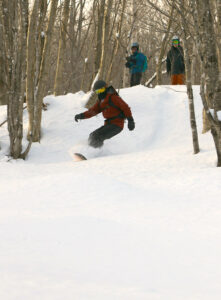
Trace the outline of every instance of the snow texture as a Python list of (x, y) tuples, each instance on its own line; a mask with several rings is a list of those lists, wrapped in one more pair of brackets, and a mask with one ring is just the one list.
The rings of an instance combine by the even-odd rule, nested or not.
[[(48, 111), (43, 111), (42, 136), (41, 143), (34, 143), (27, 160), (8, 161), (7, 157), (9, 142), (6, 123), (0, 129), (0, 174), (1, 178), (0, 195), (0, 299), (9, 300), (149, 300), (219, 300), (221, 293), (221, 211), (220, 168), (216, 168), (216, 154), (210, 133), (202, 136), (202, 107), (198, 86), (194, 86), (195, 106), (201, 152), (197, 155), (193, 155), (187, 96), (185, 86), (165, 86), (149, 89), (143, 86), (120, 90), (120, 95), (131, 107), (136, 124), (135, 131), (129, 132), (126, 124), (123, 132), (106, 142), (102, 150), (91, 151), (86, 144), (89, 133), (103, 124), (103, 117), (99, 116), (76, 123), (73, 116), (83, 111), (87, 96), (82, 92), (55, 97), (50, 95), (44, 99), (48, 104)], [(82, 148), (89, 161), (73, 162), (71, 155), (76, 148)], [(2, 106), (0, 110), (0, 123), (6, 119), (6, 108)], [(25, 132), (27, 132), (27, 112), (25, 112)]]
[[(217, 111), (216, 113), (217, 113), (218, 120), (221, 121), (221, 111)], [(213, 117), (215, 117), (214, 109), (209, 109), (209, 110)]]

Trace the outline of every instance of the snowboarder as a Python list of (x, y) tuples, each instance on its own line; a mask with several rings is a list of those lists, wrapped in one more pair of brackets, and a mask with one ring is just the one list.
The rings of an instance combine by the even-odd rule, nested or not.
[(178, 36), (174, 36), (172, 39), (172, 44), (171, 48), (168, 53), (166, 62), (167, 66), (167, 74), (171, 76), (171, 84), (174, 85), (183, 85), (185, 80), (185, 71), (184, 56), (183, 49), (180, 44), (180, 41)]
[(106, 119), (104, 125), (91, 133), (90, 133), (88, 141), (89, 145), (95, 148), (99, 148), (103, 146), (104, 140), (109, 139), (118, 134), (123, 130), (124, 126), (124, 120), (127, 119), (128, 121), (128, 130), (134, 130), (135, 124), (130, 108), (120, 97), (116, 91), (112, 86), (107, 87), (106, 81), (100, 80), (95, 82), (93, 89), (98, 96), (98, 101), (88, 110), (82, 113), (75, 115), (75, 121), (78, 122), (78, 120), (90, 118), (102, 112), (105, 119)]
[(131, 87), (140, 84), (142, 76), (142, 74), (147, 68), (147, 59), (145, 55), (143, 53), (139, 52), (139, 45), (136, 41), (135, 43), (132, 43), (131, 47), (132, 55), (126, 58), (127, 61), (125, 65), (128, 69), (129, 68), (131, 76), (130, 81), (130, 85)]

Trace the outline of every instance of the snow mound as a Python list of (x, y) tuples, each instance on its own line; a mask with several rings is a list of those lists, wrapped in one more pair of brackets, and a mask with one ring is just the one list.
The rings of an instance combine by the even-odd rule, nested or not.
[[(34, 144), (26, 161), (7, 159), (9, 143), (6, 123), (0, 129), (0, 242), (0, 277), (1, 283), (0, 298), (6, 300), (73, 300), (135, 300), (159, 299), (182, 300), (219, 300), (221, 292), (221, 247), (220, 238), (221, 232), (220, 169), (215, 168), (216, 154), (210, 134), (202, 135), (202, 107), (198, 86), (194, 87), (195, 108), (201, 152), (197, 155), (192, 155), (193, 150), (186, 90), (184, 86), (163, 86), (150, 89), (142, 86), (120, 90), (120, 95), (130, 105), (136, 124), (135, 130), (131, 132), (126, 127), (119, 135), (105, 142), (103, 149), (90, 149), (87, 144), (89, 133), (104, 124), (102, 115), (76, 123), (73, 116), (85, 110), (84, 106), (89, 95), (82, 92), (57, 97), (49, 96), (45, 98), (49, 110), (43, 112), (42, 129), (42, 141)], [(82, 151), (90, 159), (79, 163), (73, 162), (71, 154)], [(7, 115), (5, 107), (0, 107), (0, 122), (4, 121)], [(27, 112), (24, 113), (25, 135), (27, 131)]]

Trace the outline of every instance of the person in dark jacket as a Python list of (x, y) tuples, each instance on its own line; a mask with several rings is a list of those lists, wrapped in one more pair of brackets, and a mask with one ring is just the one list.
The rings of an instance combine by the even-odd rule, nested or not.
[(183, 49), (180, 44), (180, 41), (178, 36), (174, 36), (172, 39), (172, 46), (167, 55), (167, 61), (166, 59), (167, 68), (167, 72), (171, 77), (171, 84), (174, 85), (181, 85), (185, 83), (185, 69), (184, 58)]
[(128, 130), (134, 130), (135, 124), (130, 108), (125, 101), (122, 100), (112, 86), (108, 87), (107, 86), (106, 82), (102, 80), (99, 80), (95, 82), (93, 89), (98, 96), (98, 101), (88, 110), (82, 113), (75, 115), (75, 121), (78, 122), (78, 120), (90, 118), (102, 112), (103, 116), (105, 119), (104, 125), (91, 133), (90, 133), (88, 141), (89, 145), (95, 148), (99, 148), (103, 146), (104, 140), (109, 139), (118, 134), (123, 130), (124, 126), (124, 120), (127, 119), (128, 121)]
[(132, 55), (126, 58), (127, 61), (125, 65), (128, 69), (129, 68), (131, 76), (130, 81), (130, 85), (131, 87), (140, 84), (142, 76), (142, 74), (147, 68), (147, 59), (145, 55), (143, 53), (139, 52), (139, 44), (136, 42), (131, 45), (131, 47)]

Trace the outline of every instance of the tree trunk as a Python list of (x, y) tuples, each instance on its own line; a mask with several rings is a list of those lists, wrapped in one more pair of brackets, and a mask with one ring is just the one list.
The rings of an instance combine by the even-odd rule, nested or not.
[(79, 4), (80, 4), (79, 20), (78, 21), (78, 34), (77, 47), (79, 51), (81, 47), (82, 34), (83, 20), (83, 12), (85, 4), (85, 0), (80, 0)]
[(108, 46), (108, 41), (110, 26), (110, 16), (112, 5), (113, 0), (107, 0), (106, 6), (105, 8), (103, 21), (102, 40), (102, 48), (100, 64), (99, 69), (99, 74), (101, 79), (106, 80), (106, 69), (107, 65), (106, 58)]
[(38, 26), (36, 34), (37, 35), (36, 38), (37, 38), (36, 43), (37, 41), (36, 48), (36, 66), (35, 83), (35, 87), (37, 87), (39, 79), (40, 74), (40, 70), (43, 52), (45, 38), (44, 27), (44, 23), (47, 12), (48, 5), (47, 4), (47, 0), (41, 0), (39, 6), (40, 11), (39, 12), (39, 19), (37, 15), (38, 21)]
[(217, 38), (218, 44), (217, 49), (218, 53), (219, 65), (219, 71), (221, 74), (221, 0), (217, 0), (216, 2), (217, 8), (217, 21), (218, 19), (217, 24), (218, 24), (217, 29), (218, 34)]
[(94, 77), (95, 77), (99, 70), (101, 64), (102, 48), (103, 27), (104, 20), (105, 2), (105, 0), (101, 0), (98, 2), (97, 15), (98, 15), (97, 30), (96, 46), (95, 53), (94, 72)]
[(110, 62), (109, 67), (107, 74), (107, 81), (109, 81), (110, 80), (113, 66), (114, 58), (116, 58), (118, 53), (119, 47), (119, 41), (121, 38), (122, 27), (124, 18), (126, 4), (126, 0), (123, 0), (122, 7), (122, 11), (120, 16), (120, 20), (119, 20), (117, 33), (115, 42)]
[[(187, 92), (188, 96), (189, 104), (190, 122), (192, 134), (192, 138), (193, 144), (194, 154), (197, 154), (200, 150), (199, 151), (199, 146), (197, 128), (195, 114), (194, 102), (192, 86), (191, 77), (191, 62), (189, 50), (188, 45), (189, 44), (187, 40), (188, 36), (188, 25), (187, 25), (185, 16), (182, 10), (180, 10), (181, 17), (184, 36), (183, 34), (184, 52), (185, 67), (186, 79)], [(183, 0), (181, 2), (182, 9), (183, 7), (184, 9), (185, 5), (185, 4)]]
[[(198, 36), (198, 40), (201, 43), (197, 43), (198, 51), (200, 54), (201, 61), (203, 74), (201, 78), (202, 78), (201, 87), (201, 95), (206, 113), (209, 119), (211, 127), (211, 133), (213, 137), (216, 149), (217, 155), (217, 166), (221, 166), (221, 122), (218, 118), (217, 112), (221, 110), (221, 81), (219, 69), (219, 62), (217, 53), (216, 42), (216, 37), (213, 22), (210, 4), (209, 0), (205, 0), (202, 2), (198, 0), (192, 0), (192, 5), (194, 9), (197, 19), (195, 19), (195, 24), (197, 25), (197, 29), (196, 33)], [(208, 108), (208, 107), (214, 110), (213, 117)], [(206, 89), (205, 92), (204, 85)]]
[(54, 90), (54, 94), (56, 95), (60, 95), (64, 94), (63, 76), (64, 70), (64, 61), (66, 45), (66, 39), (67, 27), (69, 16), (69, 8), (70, 0), (65, 0), (64, 4), (63, 13), (60, 30), (59, 45), (57, 63), (56, 74), (55, 79)]
[[(101, 54), (99, 68), (97, 72), (95, 77), (98, 79), (106, 80), (106, 55), (108, 43), (109, 30), (110, 26), (110, 15), (112, 4), (112, 0), (107, 0), (106, 6), (105, 8), (104, 6), (104, 11), (102, 31), (102, 41), (101, 46), (102, 44), (101, 50)], [(91, 93), (91, 95), (86, 105), (86, 107), (90, 107), (97, 101), (97, 97), (96, 94)], [(103, 5), (103, 3), (105, 7), (105, 2), (106, 1), (102, 2), (102, 6)]]
[(212, 134), (216, 150), (217, 156), (217, 167), (221, 167), (221, 150), (220, 152), (221, 146), (221, 122), (219, 121), (215, 121), (209, 109), (208, 104), (206, 98), (205, 85), (205, 81), (203, 77), (201, 77), (201, 88), (200, 93), (205, 111), (206, 114), (209, 121), (211, 125), (211, 134)]
[(197, 51), (195, 43), (193, 45), (192, 57), (191, 70), (191, 81), (193, 85), (196, 85), (197, 83), (196, 71), (197, 63)]
[(37, 40), (39, 33), (37, 32), (38, 24), (39, 6), (40, 2), (39, 0), (35, 0), (30, 18), (28, 31), (27, 44), (27, 71), (26, 92), (26, 96), (27, 108), (29, 116), (29, 118), (28, 139), (31, 140), (32, 138), (33, 131), (34, 125), (34, 115), (36, 99), (35, 87), (36, 57)]
[(173, 21), (172, 16), (173, 18), (174, 6), (173, 4), (172, 4), (170, 16), (168, 23), (167, 29), (165, 34), (164, 35), (163, 40), (161, 44), (160, 54), (159, 55), (156, 68), (156, 75), (157, 85), (161, 85), (162, 83), (162, 61), (166, 51), (166, 46), (168, 38), (170, 35), (170, 31)]
[[(138, 34), (137, 33), (137, 29), (135, 26), (137, 19), (137, 0), (133, 0), (132, 3), (132, 15), (131, 26), (130, 31), (128, 37), (126, 53), (126, 55), (127, 57), (130, 52), (131, 48), (131, 42), (138, 42), (137, 39)], [(129, 80), (130, 75), (129, 70), (126, 68), (124, 68), (123, 81), (123, 87), (127, 87), (129, 84), (130, 78)]]
[(7, 87), (7, 61), (6, 56), (7, 58), (6, 52), (5, 35), (4, 16), (4, 8), (1, 2), (0, 7), (0, 37), (1, 35), (0, 42), (0, 105), (7, 104), (8, 100)]
[(194, 154), (196, 154), (200, 151), (199, 148), (198, 136), (197, 129), (195, 114), (194, 102), (192, 86), (191, 79), (191, 67), (189, 51), (187, 44), (187, 36), (185, 32), (184, 34), (184, 55), (185, 59), (186, 75), (186, 81), (187, 91), (189, 103), (190, 122), (192, 133), (192, 138), (193, 144)]
[(25, 69), (26, 59), (25, 55), (26, 51), (26, 27), (24, 13), (24, 8), (23, 3), (25, 2), (12, 0), (10, 2), (6, 1), (3, 1), (3, 5), (4, 27), (6, 50), (8, 60), (7, 69), (8, 104), (7, 108), (8, 127), (10, 142), (10, 155), (16, 159), (20, 157), (22, 150), (23, 126), (23, 110), (25, 79)]
[(50, 65), (49, 61), (50, 53), (52, 38), (53, 30), (55, 21), (58, 2), (58, 0), (52, 0), (51, 3), (50, 13), (48, 23), (44, 46), (42, 59), (41, 64), (39, 80), (38, 85), (36, 91), (36, 102), (35, 109), (34, 122), (34, 126), (32, 134), (32, 138), (33, 142), (39, 142), (41, 137), (41, 129), (42, 109), (43, 99), (46, 95), (47, 93), (46, 89), (48, 80), (49, 80), (49, 69)]

